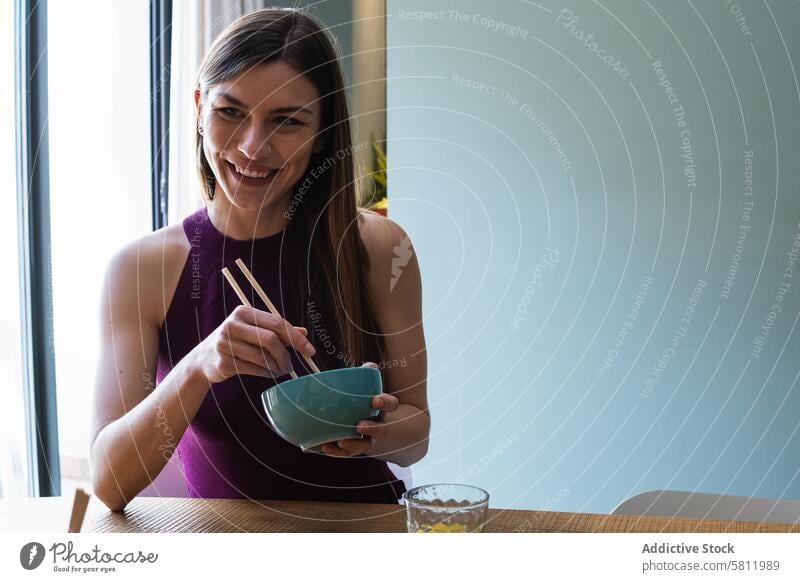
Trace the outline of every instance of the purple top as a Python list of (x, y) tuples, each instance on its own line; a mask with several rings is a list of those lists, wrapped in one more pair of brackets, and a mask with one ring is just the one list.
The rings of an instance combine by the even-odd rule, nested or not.
[[(212, 386), (178, 445), (177, 452), (183, 466), (189, 492), (192, 497), (350, 501), (381, 503), (397, 503), (405, 488), (383, 461), (366, 457), (336, 458), (316, 453), (305, 453), (273, 432), (267, 422), (260, 397), (262, 392), (276, 383), (270, 378), (241, 375)], [(220, 271), (227, 267), (254, 306), (266, 309), (234, 262), (238, 258), (242, 259), (285, 318), (293, 322), (300, 321), (300, 302), (286, 293), (292, 266), (283, 243), (283, 233), (253, 240), (241, 241), (226, 237), (211, 224), (205, 207), (184, 219), (183, 227), (191, 248), (160, 332), (156, 382), (160, 383), (176, 363), (212, 332), (240, 302)], [(300, 375), (309, 373), (305, 362), (289, 347), (296, 372)], [(323, 361), (328, 369), (343, 367), (344, 361), (329, 357)], [(316, 358), (325, 357), (324, 350), (318, 350)]]

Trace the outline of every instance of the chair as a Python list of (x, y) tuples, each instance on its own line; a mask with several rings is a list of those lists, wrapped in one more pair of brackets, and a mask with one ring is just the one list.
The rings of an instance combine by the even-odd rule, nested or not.
[(655, 490), (637, 494), (624, 501), (613, 510), (611, 514), (681, 517), (700, 519), (713, 519), (735, 521), (751, 521), (769, 523), (783, 523), (796, 524), (800, 523), (800, 501), (790, 500), (779, 500), (683, 491)]

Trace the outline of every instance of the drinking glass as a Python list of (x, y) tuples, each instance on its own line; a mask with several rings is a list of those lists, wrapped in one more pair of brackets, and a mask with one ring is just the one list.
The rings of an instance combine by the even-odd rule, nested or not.
[(444, 483), (419, 486), (404, 493), (403, 498), (406, 506), (407, 528), (409, 533), (425, 533), (442, 532), (450, 533), (481, 532), (487, 520), (489, 493), (477, 487), (461, 484)]

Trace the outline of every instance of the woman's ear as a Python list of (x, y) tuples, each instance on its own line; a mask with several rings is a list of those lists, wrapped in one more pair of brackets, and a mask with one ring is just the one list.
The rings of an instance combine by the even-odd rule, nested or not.
[(201, 93), (199, 88), (196, 88), (194, 92), (194, 98), (196, 109), (198, 120), (201, 116), (202, 110), (202, 105), (200, 101), (200, 99)]

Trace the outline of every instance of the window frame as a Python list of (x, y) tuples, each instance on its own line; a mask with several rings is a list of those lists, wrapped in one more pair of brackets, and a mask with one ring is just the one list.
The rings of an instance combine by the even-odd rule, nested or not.
[[(17, 216), (19, 251), (18, 257), (21, 329), (23, 393), (28, 471), (28, 493), (34, 497), (61, 496), (61, 473), (59, 452), (51, 255), (50, 180), (48, 115), (47, 0), (14, 0), (14, 65), (16, 177)], [(172, 13), (172, 0), (150, 0), (150, 42), (152, 205), (151, 211), (153, 231), (166, 226), (168, 214), (169, 108)]]
[(150, 46), (151, 116), (152, 224), (154, 231), (168, 225), (169, 144), (171, 57), (172, 15), (172, 0), (150, 0)]
[(15, 110), (16, 175), (19, 264), (23, 394), (25, 410), (29, 494), (36, 497), (59, 496), (61, 492), (56, 390), (50, 227), (48, 110), (47, 0), (15, 0)]

